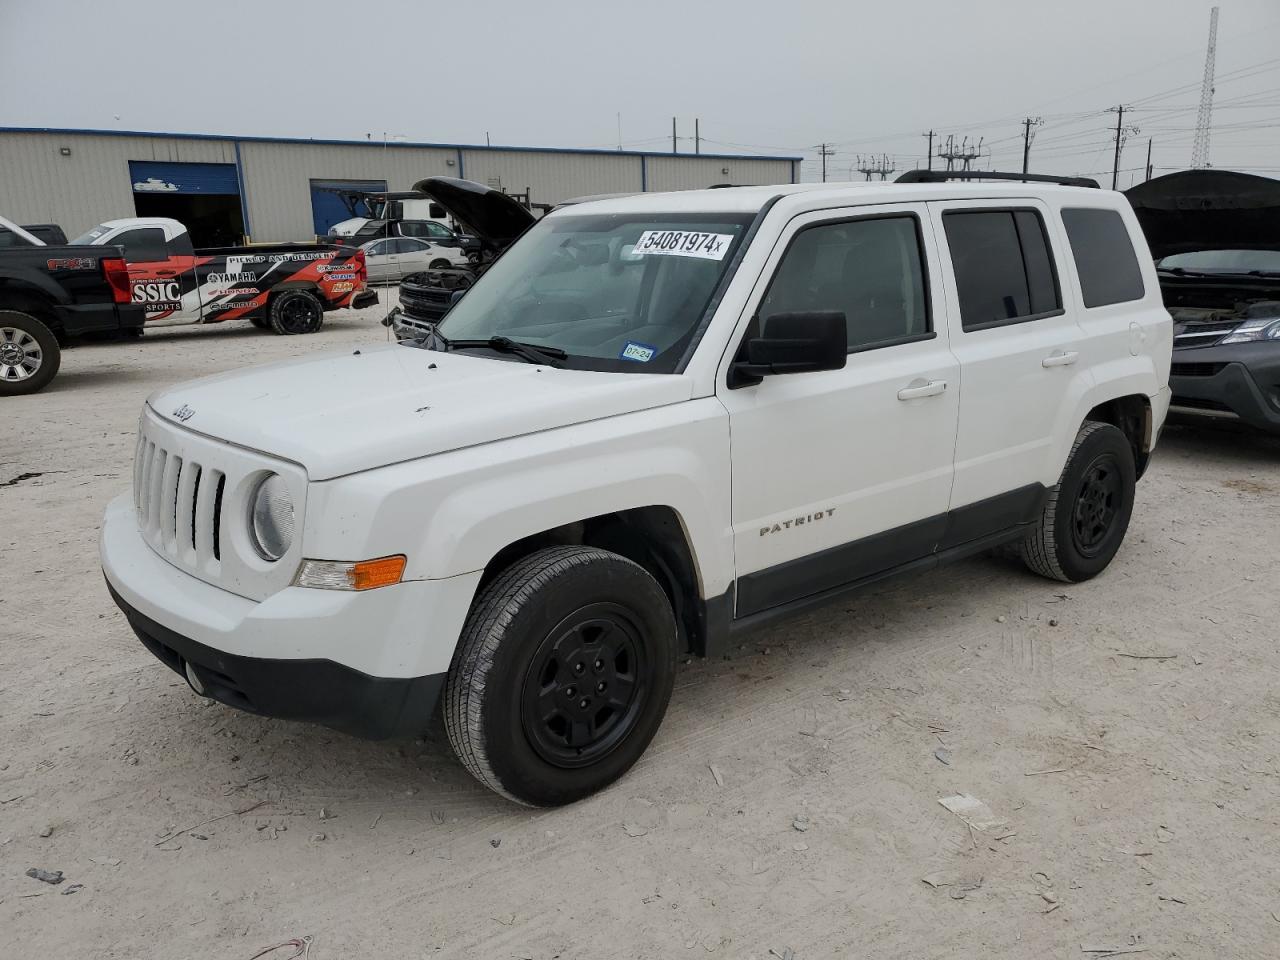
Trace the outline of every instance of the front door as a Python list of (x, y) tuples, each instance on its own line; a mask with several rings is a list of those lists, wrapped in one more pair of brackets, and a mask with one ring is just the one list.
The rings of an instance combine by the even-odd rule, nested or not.
[(789, 223), (753, 292), (743, 341), (768, 328), (770, 316), (787, 311), (839, 310), (846, 315), (849, 355), (844, 370), (768, 376), (759, 384), (719, 390), (731, 418), (732, 511), (738, 584), (736, 615), (740, 617), (870, 577), (886, 569), (930, 556), (943, 536), (950, 493), (960, 383), (958, 365), (949, 348), (945, 301), (936, 278), (937, 253), (924, 204), (896, 204), (802, 214)]

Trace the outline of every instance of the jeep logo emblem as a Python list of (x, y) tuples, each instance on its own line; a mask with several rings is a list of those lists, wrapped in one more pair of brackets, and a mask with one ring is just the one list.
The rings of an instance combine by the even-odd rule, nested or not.
[(194, 415), (195, 411), (185, 404), (173, 411), (173, 415), (179, 422), (186, 422)]

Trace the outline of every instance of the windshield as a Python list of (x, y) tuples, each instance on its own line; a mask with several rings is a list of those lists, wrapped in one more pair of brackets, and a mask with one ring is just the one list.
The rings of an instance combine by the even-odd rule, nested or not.
[(71, 241), (71, 245), (85, 245), (94, 244), (100, 238), (109, 233), (112, 227), (102, 224), (92, 228), (78, 237)]
[(712, 214), (686, 215), (600, 214), (551, 217), (540, 222), (499, 258), (438, 325), (448, 341), (485, 341), (494, 336), (566, 352), (564, 366), (583, 369), (662, 373), (675, 371), (751, 219), (750, 215)]
[(1271, 273), (1280, 273), (1280, 251), (1264, 250), (1237, 250), (1230, 249), (1201, 251), (1171, 255), (1157, 262), (1158, 269), (1166, 271), (1179, 270), (1196, 273), (1214, 273), (1247, 274), (1252, 272)]

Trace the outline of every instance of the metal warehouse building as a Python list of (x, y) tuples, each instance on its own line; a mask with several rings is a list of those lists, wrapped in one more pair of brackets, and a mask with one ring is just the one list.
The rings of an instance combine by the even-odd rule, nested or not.
[(527, 196), (532, 203), (555, 203), (578, 195), (692, 189), (720, 183), (757, 184), (795, 182), (801, 158), (390, 142), (322, 140), (32, 128), (0, 128), (0, 213), (19, 223), (58, 223), (71, 238), (103, 220), (135, 216), (171, 216), (187, 224), (198, 246), (237, 242), (243, 235), (254, 241), (309, 240), (350, 215), (335, 190), (406, 190), (423, 177), (434, 175), (462, 177)]

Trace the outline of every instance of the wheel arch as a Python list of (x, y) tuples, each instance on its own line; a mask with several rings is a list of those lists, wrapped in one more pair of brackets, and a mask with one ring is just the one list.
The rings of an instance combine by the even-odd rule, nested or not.
[(651, 505), (620, 510), (576, 520), (521, 537), (498, 550), (486, 565), (477, 588), (477, 594), (502, 571), (529, 554), (549, 546), (566, 545), (593, 546), (622, 556), (640, 565), (656, 579), (671, 603), (679, 629), (682, 649), (686, 651), (704, 650), (707, 628), (707, 616), (699, 572), (688, 531), (679, 513), (668, 505)]
[(1141, 478), (1149, 462), (1154, 440), (1154, 425), (1151, 401), (1145, 394), (1126, 394), (1098, 403), (1085, 416), (1084, 420), (1108, 423), (1120, 429), (1129, 441), (1133, 454), (1137, 477)]

